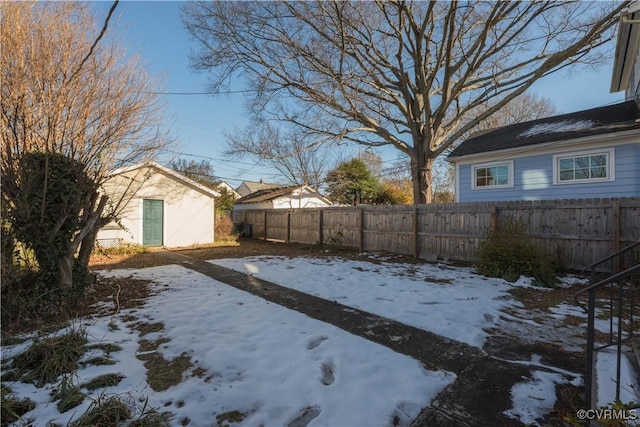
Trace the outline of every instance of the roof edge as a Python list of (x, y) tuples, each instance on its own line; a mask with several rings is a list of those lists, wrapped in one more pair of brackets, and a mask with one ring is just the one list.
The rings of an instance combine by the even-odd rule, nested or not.
[(189, 185), (200, 191), (213, 197), (219, 197), (220, 193), (201, 184), (181, 174), (154, 161), (147, 161), (149, 162), (140, 163), (125, 167), (120, 168), (109, 173), (109, 177), (123, 174), (129, 172), (146, 167), (154, 168), (165, 174), (170, 176), (177, 180)]
[(484, 152), (468, 154), (445, 158), (446, 161), (456, 164), (460, 161), (472, 161), (475, 159), (491, 158), (498, 154), (503, 154), (516, 155), (520, 153), (524, 153), (531, 152), (533, 146), (538, 150), (553, 147), (559, 150), (564, 148), (569, 149), (575, 145), (603, 142), (609, 142), (613, 145), (619, 145), (629, 143), (623, 140), (640, 134), (640, 128), (612, 133), (606, 133), (586, 136), (578, 138), (551, 141), (539, 144), (516, 147), (495, 150)]

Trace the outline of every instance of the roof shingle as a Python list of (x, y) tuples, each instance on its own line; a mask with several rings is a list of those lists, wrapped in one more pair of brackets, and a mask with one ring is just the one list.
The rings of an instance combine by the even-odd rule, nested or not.
[(634, 101), (627, 101), (618, 104), (602, 107), (525, 122), (507, 126), (479, 135), (470, 138), (464, 141), (450, 153), (449, 158), (458, 158), (464, 156), (481, 153), (528, 146), (557, 141), (563, 141), (595, 135), (619, 132), (634, 129), (640, 129), (640, 110)]

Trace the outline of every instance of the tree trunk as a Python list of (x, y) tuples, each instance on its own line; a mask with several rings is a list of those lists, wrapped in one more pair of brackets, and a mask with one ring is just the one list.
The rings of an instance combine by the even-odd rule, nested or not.
[(431, 185), (432, 179), (432, 172), (434, 160), (432, 157), (418, 150), (419, 151), (411, 156), (411, 170), (413, 187), (414, 203), (418, 204), (431, 203), (433, 202), (433, 197)]
[[(69, 257), (71, 275), (73, 272), (74, 260), (74, 256), (77, 250), (79, 250), (77, 261), (75, 260), (78, 271), (88, 272), (88, 266), (97, 235), (99, 229), (108, 223), (108, 219), (101, 217), (109, 197), (103, 195), (99, 195), (97, 192), (93, 195), (94, 199), (91, 203), (92, 207), (99, 196), (99, 201), (96, 208), (89, 213), (89, 217), (85, 225), (78, 235), (76, 235), (72, 243)], [(63, 276), (61, 275), (61, 281)]]
[(79, 267), (86, 269), (88, 269), (88, 265), (90, 260), (90, 257), (95, 245), (95, 241), (99, 227), (96, 227), (87, 234), (82, 240), (80, 248), (77, 262)]
[(72, 287), (73, 283), (73, 266), (74, 254), (68, 254), (62, 258), (58, 261), (59, 281), (60, 287), (64, 289), (68, 289)]

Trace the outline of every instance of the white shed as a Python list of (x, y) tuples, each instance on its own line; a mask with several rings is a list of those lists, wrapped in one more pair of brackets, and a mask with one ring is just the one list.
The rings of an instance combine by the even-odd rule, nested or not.
[(111, 246), (123, 243), (134, 243), (149, 246), (160, 246), (175, 247), (209, 243), (214, 242), (214, 199), (219, 193), (155, 162), (149, 162), (114, 171), (103, 187), (103, 191), (108, 194), (113, 205), (120, 205), (119, 219), (105, 226), (98, 232), (97, 245)]

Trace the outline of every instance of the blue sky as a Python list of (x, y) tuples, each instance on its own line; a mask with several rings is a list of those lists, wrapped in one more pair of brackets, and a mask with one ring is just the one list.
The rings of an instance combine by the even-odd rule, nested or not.
[[(132, 1), (121, 1), (118, 5), (109, 28), (110, 33), (120, 35), (130, 53), (138, 53), (152, 74), (160, 75), (166, 84), (166, 92), (206, 92), (207, 74), (195, 73), (189, 69), (189, 52), (198, 47), (184, 28), (180, 18), (180, 2)], [(237, 186), (243, 180), (260, 180), (278, 182), (278, 177), (274, 172), (248, 160), (236, 162), (224, 158), (224, 132), (232, 131), (234, 127), (243, 127), (247, 122), (243, 106), (244, 98), (241, 93), (218, 95), (165, 95), (164, 100), (167, 104), (166, 122), (176, 142), (175, 150), (182, 153), (209, 158), (214, 167), (215, 174), (233, 186)], [(594, 71), (584, 70), (574, 73), (561, 72), (543, 79), (534, 86), (533, 91), (540, 95), (550, 98), (561, 112), (569, 112), (601, 106), (623, 100), (623, 93), (609, 94), (609, 87), (612, 63)], [(112, 3), (107, 1), (91, 3), (97, 21), (101, 25)], [(386, 161), (396, 158), (396, 150), (388, 150), (382, 154)], [(242, 81), (230, 90), (243, 90)], [(611, 42), (609, 49), (612, 57), (615, 43)], [(182, 156), (188, 159), (200, 160), (200, 157)]]

